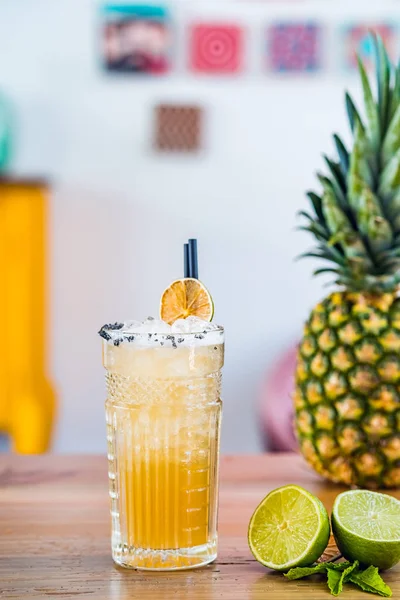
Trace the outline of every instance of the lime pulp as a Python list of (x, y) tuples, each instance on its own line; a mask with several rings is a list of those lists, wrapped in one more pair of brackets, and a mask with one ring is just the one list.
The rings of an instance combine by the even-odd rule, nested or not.
[(320, 500), (299, 486), (293, 485), (287, 485), (271, 491), (262, 501), (256, 509), (250, 521), (248, 533), (248, 540), (250, 548), (255, 558), (262, 564), (275, 570), (284, 571), (297, 566), (305, 566), (310, 565), (320, 557), (328, 544), (330, 532), (329, 519), (327, 512)]

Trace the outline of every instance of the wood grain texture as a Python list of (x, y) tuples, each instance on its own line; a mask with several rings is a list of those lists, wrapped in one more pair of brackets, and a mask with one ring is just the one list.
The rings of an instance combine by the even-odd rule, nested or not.
[[(40, 599), (147, 600), (169, 599), (206, 600), (257, 600), (305, 598), (315, 600), (330, 596), (324, 583), (301, 581), (288, 582), (283, 577), (264, 568), (254, 560), (247, 546), (247, 526), (253, 510), (266, 493), (275, 487), (289, 483), (298, 483), (318, 495), (329, 511), (336, 496), (343, 488), (326, 483), (309, 470), (301, 458), (295, 455), (267, 455), (222, 458), (219, 529), (220, 539), (218, 560), (207, 568), (175, 573), (146, 573), (125, 570), (114, 566), (110, 554), (110, 528), (105, 457), (77, 456), (27, 456), (5, 455), (0, 457), (0, 599)], [(393, 588), (393, 598), (400, 598), (400, 566), (384, 574), (385, 581)], [(363, 598), (363, 593), (349, 587), (343, 594), (343, 600)], [(400, 492), (392, 492), (399, 498)]]

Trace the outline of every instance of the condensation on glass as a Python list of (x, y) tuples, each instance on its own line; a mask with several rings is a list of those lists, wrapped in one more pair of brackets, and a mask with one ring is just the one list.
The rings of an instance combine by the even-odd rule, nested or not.
[(224, 337), (222, 328), (214, 333), (208, 344), (207, 336), (184, 334), (167, 345), (149, 346), (126, 342), (116, 345), (103, 341), (103, 359), (105, 368), (108, 394), (106, 404), (109, 484), (112, 524), (112, 554), (115, 562), (124, 567), (156, 570), (193, 568), (208, 564), (217, 557), (217, 528), (219, 445), (221, 413), (221, 369), (224, 357)]

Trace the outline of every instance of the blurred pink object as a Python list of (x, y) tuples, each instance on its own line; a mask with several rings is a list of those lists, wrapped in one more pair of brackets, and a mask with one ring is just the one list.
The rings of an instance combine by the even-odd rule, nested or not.
[(294, 389), (294, 376), (296, 364), (296, 360), (297, 346), (289, 350), (277, 361), (268, 374), (262, 390), (259, 405), (260, 426), (263, 439), (264, 448), (273, 451), (295, 451), (299, 448), (297, 442), (294, 432), (294, 427), (293, 423), (294, 415), (292, 396)]

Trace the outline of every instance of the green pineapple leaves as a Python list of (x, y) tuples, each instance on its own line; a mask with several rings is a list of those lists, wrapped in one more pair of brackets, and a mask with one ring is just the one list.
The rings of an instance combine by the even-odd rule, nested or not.
[(366, 186), (369, 188), (373, 187), (373, 176), (368, 161), (368, 157), (370, 153), (368, 141), (364, 130), (357, 124), (354, 131), (354, 143), (352, 153), (350, 159), (350, 169), (348, 175), (348, 202), (356, 212), (358, 207), (360, 196)]
[(379, 192), (387, 201), (389, 204), (391, 199), (399, 189), (400, 179), (400, 147), (383, 170), (379, 187)]
[(364, 96), (364, 102), (369, 124), (369, 135), (374, 149), (378, 148), (380, 140), (380, 126), (379, 111), (378, 107), (375, 103), (368, 78), (363, 64), (358, 57), (358, 65)]
[(336, 187), (341, 190), (342, 194), (345, 194), (346, 190), (346, 178), (341, 169), (340, 163), (335, 162), (330, 159), (324, 154), (324, 159), (330, 172), (331, 177), (334, 182)]
[(395, 113), (398, 108), (400, 100), (400, 61), (395, 72), (395, 81), (390, 100), (390, 105), (389, 118), (392, 119)]
[(323, 214), (322, 205), (322, 201), (320, 197), (318, 195), (311, 191), (307, 192), (308, 197), (311, 202), (312, 206), (317, 217), (321, 224), (325, 225), (325, 220)]
[(390, 224), (383, 216), (380, 204), (377, 198), (369, 188), (365, 187), (363, 190), (359, 199), (359, 204), (357, 212), (358, 224), (360, 232), (369, 240), (370, 245), (375, 252), (389, 247), (392, 240), (392, 232)]
[(359, 114), (349, 94), (346, 91), (345, 98), (345, 102), (350, 125), (352, 131), (354, 131), (356, 124), (359, 124), (362, 129), (365, 129)]
[(399, 103), (388, 128), (384, 140), (382, 150), (382, 161), (383, 165), (387, 165), (400, 146), (400, 103)]
[(327, 225), (331, 235), (329, 239), (329, 245), (339, 244), (343, 249), (345, 254), (350, 257), (358, 256), (363, 253), (364, 248), (359, 236), (353, 229), (346, 215), (337, 204), (334, 191), (329, 185), (325, 185), (322, 201), (323, 211)]
[(379, 115), (381, 126), (384, 130), (386, 128), (389, 105), (390, 83), (391, 65), (385, 48), (381, 38), (373, 34), (371, 36), (374, 44), (376, 60), (376, 71), (378, 95), (378, 103)]
[(344, 177), (346, 178), (350, 164), (350, 157), (348, 152), (345, 146), (340, 137), (336, 134), (333, 136), (337, 151), (339, 157), (341, 170)]
[(371, 41), (375, 54), (377, 98), (373, 93), (370, 81), (363, 63), (358, 58), (358, 63), (364, 102), (363, 118), (348, 92), (345, 96), (346, 109), (353, 138), (352, 149), (348, 149), (336, 133), (333, 137), (337, 158), (324, 156), (327, 174), (317, 174), (323, 193), (307, 192), (313, 214), (301, 213), (308, 221), (301, 229), (310, 232), (318, 242), (318, 247), (301, 255), (319, 258), (334, 264), (316, 270), (314, 274), (333, 272), (336, 276), (335, 283), (352, 290), (376, 293), (395, 291), (400, 281), (400, 68), (392, 65), (380, 36), (371, 34)]

